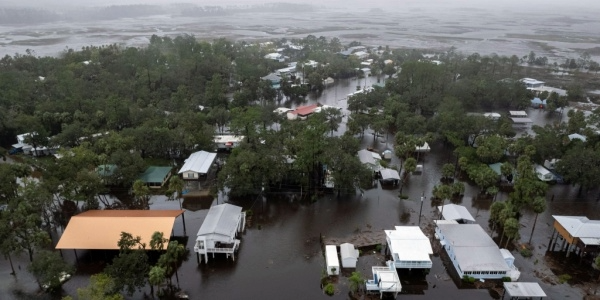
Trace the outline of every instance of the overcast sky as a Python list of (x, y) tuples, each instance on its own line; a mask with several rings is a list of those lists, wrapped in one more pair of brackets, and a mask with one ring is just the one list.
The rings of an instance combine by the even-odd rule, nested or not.
[(18, 0), (2, 0), (0, 3), (16, 5), (20, 6), (29, 5), (46, 8), (50, 8), (58, 6), (62, 4), (68, 5), (87, 6), (98, 6), (132, 4), (157, 4), (180, 3), (190, 3), (202, 6), (205, 5), (232, 5), (253, 4), (271, 2), (304, 3), (322, 6), (334, 6), (375, 7), (382, 8), (392, 6), (398, 7), (404, 5), (425, 5), (429, 4), (440, 5), (465, 6), (480, 6), (484, 8), (488, 8), (492, 6), (511, 6), (515, 8), (523, 7), (542, 6), (546, 8), (553, 7), (579, 7), (588, 9), (596, 9), (600, 8), (600, 0), (329, 0), (325, 1), (321, 0), (276, 0), (272, 1), (258, 0), (147, 0), (38, 0), (30, 0), (26, 1)]

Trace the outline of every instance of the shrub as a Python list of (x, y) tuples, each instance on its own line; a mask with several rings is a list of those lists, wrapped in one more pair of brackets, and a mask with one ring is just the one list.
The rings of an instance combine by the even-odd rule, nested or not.
[(402, 194), (398, 197), (400, 197), (400, 199), (405, 200), (409, 198), (409, 196), (407, 195)]
[(477, 280), (475, 278), (468, 275), (463, 275), (462, 281), (463, 280), (465, 282), (469, 283), (473, 283)]
[(526, 248), (524, 248), (520, 250), (520, 253), (523, 257), (528, 258), (532, 256), (533, 254), (530, 249)]
[(506, 276), (504, 277), (502, 277), (502, 281), (505, 282), (511, 282), (512, 280), (510, 277)]
[(564, 284), (562, 283), (567, 283), (568, 281), (572, 279), (572, 277), (568, 274), (563, 274), (559, 276), (558, 275), (559, 283)]
[(335, 288), (333, 284), (332, 283), (328, 283), (326, 286), (325, 284), (324, 291), (327, 295), (332, 296), (334, 294), (335, 290)]
[(382, 245), (381, 244), (377, 244), (375, 248), (376, 251), (379, 252), (382, 250)]

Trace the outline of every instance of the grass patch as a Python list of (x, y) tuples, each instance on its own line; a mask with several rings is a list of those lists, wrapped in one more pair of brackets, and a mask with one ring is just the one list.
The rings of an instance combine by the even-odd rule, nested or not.
[(572, 279), (572, 276), (568, 274), (563, 274), (558, 276), (559, 282), (560, 284), (567, 283), (568, 283), (568, 281)]
[(523, 257), (528, 258), (532, 256), (533, 254), (531, 250), (527, 248), (524, 248), (520, 250), (520, 253)]
[(334, 295), (335, 291), (335, 288), (333, 284), (332, 283), (328, 283), (324, 286), (324, 290), (325, 294), (329, 295), (330, 296)]

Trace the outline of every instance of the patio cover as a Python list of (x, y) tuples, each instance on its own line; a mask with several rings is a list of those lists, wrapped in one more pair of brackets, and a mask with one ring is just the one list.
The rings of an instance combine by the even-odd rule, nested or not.
[(532, 282), (504, 282), (503, 284), (506, 291), (510, 297), (545, 297), (547, 296), (539, 285), (538, 283)]
[(380, 173), (383, 180), (400, 180), (400, 176), (396, 170), (384, 168), (380, 170)]
[(69, 222), (55, 249), (94, 249), (119, 250), (118, 243), (121, 232), (131, 233), (134, 237), (141, 236), (141, 242), (146, 244), (146, 249), (150, 248), (149, 243), (153, 233), (157, 231), (163, 233), (165, 238), (169, 239), (173, 226), (176, 217), (182, 214), (185, 210), (91, 210), (72, 217)]

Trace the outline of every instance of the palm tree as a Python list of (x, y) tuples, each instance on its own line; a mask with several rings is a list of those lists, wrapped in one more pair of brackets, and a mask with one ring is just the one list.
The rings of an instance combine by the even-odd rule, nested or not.
[(178, 176), (172, 176), (169, 180), (168, 192), (169, 191), (171, 195), (172, 193), (177, 192), (177, 198), (179, 202), (180, 209), (182, 209), (182, 205), (181, 200), (183, 189), (185, 184), (183, 180)]
[(536, 197), (531, 205), (532, 210), (536, 213), (530, 237), (528, 242), (530, 245), (536, 224), (539, 213), (545, 212), (546, 208), (546, 199), (543, 197)]
[(516, 238), (518, 238), (519, 234), (519, 223), (517, 219), (511, 217), (504, 222), (504, 232), (507, 237), (505, 248), (507, 248), (510, 241)]
[(360, 272), (356, 271), (358, 272), (352, 272), (352, 275), (348, 278), (349, 282), (349, 286), (350, 290), (352, 293), (353, 294), (359, 290), (359, 289), (365, 281), (362, 276)]

